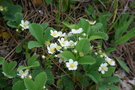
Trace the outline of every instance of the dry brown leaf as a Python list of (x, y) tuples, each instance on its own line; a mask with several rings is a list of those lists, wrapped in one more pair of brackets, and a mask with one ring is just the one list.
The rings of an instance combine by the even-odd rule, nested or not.
[(42, 0), (32, 0), (32, 3), (36, 6), (41, 6), (43, 2)]
[(10, 36), (8, 32), (2, 32), (1, 34), (0, 32), (0, 37), (5, 38), (3, 39), (8, 39)]

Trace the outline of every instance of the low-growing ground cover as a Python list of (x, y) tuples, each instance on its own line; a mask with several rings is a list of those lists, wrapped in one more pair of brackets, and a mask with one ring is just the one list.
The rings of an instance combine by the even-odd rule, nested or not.
[(71, 0), (19, 0), (0, 0), (0, 19), (1, 23), (0, 28), (0, 66), (1, 64), (0, 73), (1, 76), (0, 81), (0, 88), (6, 90), (47, 90), (130, 90), (134, 89), (135, 82), (134, 79), (135, 72), (134, 69), (134, 38), (135, 34), (134, 19), (134, 8), (135, 3), (134, 1), (114, 0), (115, 1), (110, 0), (106, 1), (106, 0), (100, 1), (102, 0), (85, 0), (83, 1)]

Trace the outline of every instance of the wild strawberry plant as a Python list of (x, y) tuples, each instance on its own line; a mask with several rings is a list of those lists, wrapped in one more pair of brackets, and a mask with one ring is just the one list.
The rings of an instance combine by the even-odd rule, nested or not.
[[(11, 4), (11, 2), (3, 1), (0, 4), (0, 11), (7, 22), (7, 25), (18, 30), (26, 30), (30, 32), (30, 33), (35, 39), (28, 42), (22, 47), (26, 49), (25, 56), (24, 64), (14, 61), (7, 62), (4, 58), (0, 57), (0, 63), (2, 67), (0, 71), (3, 72), (0, 74), (3, 78), (1, 80), (5, 84), (1, 85), (2, 88), (7, 86), (6, 81), (10, 79), (12, 83), (8, 89), (11, 90), (26, 90), (24, 89), (33, 90), (47, 90), (51, 85), (55, 85), (55, 88), (66, 90), (73, 90), (76, 88), (83, 87), (84, 89), (101, 90), (121, 90), (117, 85), (119, 81), (118, 77), (114, 75), (116, 68), (116, 60), (126, 72), (129, 72), (129, 69), (124, 62), (117, 58), (116, 59), (110, 55), (114, 48), (108, 48), (104, 50), (102, 47), (103, 41), (107, 41), (110, 37), (106, 34), (107, 30), (106, 26), (107, 22), (103, 20), (105, 19), (104, 15), (99, 17), (99, 22), (94, 21), (90, 21), (86, 19), (80, 18), (79, 22), (75, 24), (72, 24), (65, 22), (62, 23), (63, 27), (59, 31), (51, 27), (46, 23), (41, 24), (31, 23), (27, 20), (22, 20), (22, 10), (20, 6)], [(123, 17), (123, 19), (118, 21), (119, 23), (114, 29), (123, 29), (120, 31), (116, 31), (115, 35), (113, 45), (117, 45), (127, 41), (133, 36), (134, 28), (125, 35), (126, 30), (130, 24), (134, 17), (132, 17), (128, 20), (128, 15)], [(52, 69), (56, 66), (61, 69), (61, 72), (53, 74)], [(120, 27), (119, 25), (124, 23), (128, 24), (124, 27)], [(38, 49), (42, 51), (39, 55), (36, 51)], [(34, 54), (29, 53), (28, 51), (34, 51)], [(44, 0), (49, 2), (52, 0)], [(86, 12), (90, 14), (88, 9)], [(123, 38), (127, 38), (126, 39), (122, 41)], [(125, 20), (124, 17), (127, 17)], [(124, 21), (126, 22), (121, 22)], [(19, 52), (22, 50), (18, 51)]]

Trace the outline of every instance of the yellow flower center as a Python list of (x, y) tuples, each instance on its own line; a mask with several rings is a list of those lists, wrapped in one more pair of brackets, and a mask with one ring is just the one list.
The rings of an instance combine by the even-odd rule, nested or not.
[(107, 68), (104, 66), (102, 66), (101, 69), (104, 70)]
[(27, 27), (27, 24), (23, 24), (24, 27)]
[(110, 64), (112, 64), (114, 62), (111, 60), (107, 62)]
[(62, 41), (61, 44), (63, 45), (67, 42), (64, 41)]
[(54, 48), (50, 48), (50, 52), (54, 53), (55, 51), (55, 49)]
[(75, 66), (75, 64), (73, 62), (71, 65), (70, 63), (70, 68), (74, 68)]
[(57, 51), (58, 50), (62, 48), (60, 46), (56, 46)]
[(4, 10), (4, 7), (2, 6), (0, 6), (0, 10)]
[(53, 35), (51, 36), (56, 36), (58, 34), (55, 32), (51, 34)]

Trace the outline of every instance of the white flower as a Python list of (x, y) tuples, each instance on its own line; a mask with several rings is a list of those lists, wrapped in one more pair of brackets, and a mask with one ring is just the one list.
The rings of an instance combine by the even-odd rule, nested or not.
[(72, 51), (75, 53), (77, 53), (77, 50), (75, 49)]
[(86, 33), (81, 34), (85, 37), (86, 35)]
[(89, 24), (94, 25), (96, 22), (97, 21), (89, 21)]
[(69, 47), (73, 47), (78, 43), (71, 40), (69, 42)]
[(77, 29), (73, 29), (72, 28), (71, 33), (76, 34), (82, 33), (83, 31), (83, 29), (81, 28)]
[(57, 45), (56, 43), (51, 43), (50, 46), (47, 46), (48, 53), (52, 54), (55, 53), (55, 49)]
[(55, 43), (57, 45), (55, 47), (57, 51), (60, 51), (61, 47), (60, 45), (59, 47), (59, 45)]
[(31, 79), (32, 79), (32, 76), (30, 75), (27, 76)]
[(69, 46), (69, 42), (67, 41), (63, 38), (57, 40), (59, 41), (59, 42), (62, 47), (68, 47)]
[(42, 59), (45, 59), (45, 55), (42, 55)]
[(55, 30), (56, 31), (50, 30), (51, 34), (51, 36), (54, 36), (52, 37), (57, 38), (59, 35), (59, 33)]
[(6, 7), (0, 6), (0, 11), (3, 11), (7, 9)]
[(69, 59), (69, 62), (66, 63), (66, 68), (67, 66), (68, 70), (76, 70), (77, 68), (78, 62), (76, 61), (71, 60), (73, 59)]
[(20, 69), (19, 74), (16, 74), (19, 76), (23, 79), (27, 77), (29, 73), (29, 70), (27, 68), (25, 71), (21, 70)]
[(89, 22), (89, 24), (93, 25), (97, 22), (95, 21), (91, 21), (87, 20), (85, 21)]
[(102, 74), (105, 74), (105, 71), (109, 71), (108, 70), (107, 64), (108, 65), (107, 63), (102, 63), (99, 68), (98, 71), (101, 71)]
[(66, 36), (66, 33), (62, 33), (60, 30), (58, 33), (59, 38), (60, 37), (62, 37)]
[(27, 21), (21, 20), (21, 24), (19, 25), (23, 28), (21, 29), (28, 29), (29, 27), (29, 23), (30, 25), (29, 21), (25, 20)]
[(112, 66), (115, 66), (115, 61), (110, 58), (105, 58), (105, 61), (108, 61), (106, 62)]
[(84, 38), (79, 37), (78, 40), (82, 40)]
[(98, 55), (97, 51), (96, 53), (95, 51), (95, 55)]
[(70, 32), (66, 35), (69, 37), (71, 37), (73, 35), (72, 32)]

